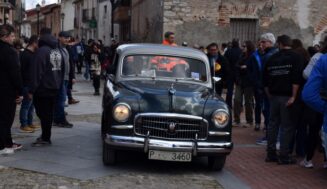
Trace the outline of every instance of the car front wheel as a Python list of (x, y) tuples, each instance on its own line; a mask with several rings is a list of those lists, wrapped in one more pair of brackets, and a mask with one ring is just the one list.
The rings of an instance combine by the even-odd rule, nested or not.
[(116, 150), (115, 150), (111, 148), (104, 142), (103, 143), (103, 161), (104, 165), (113, 165), (116, 163), (117, 157), (116, 159), (117, 155), (117, 154)]
[(226, 156), (227, 155), (223, 155), (221, 156), (209, 156), (208, 159), (208, 165), (211, 170), (216, 171), (221, 171), (223, 168), (225, 164)]

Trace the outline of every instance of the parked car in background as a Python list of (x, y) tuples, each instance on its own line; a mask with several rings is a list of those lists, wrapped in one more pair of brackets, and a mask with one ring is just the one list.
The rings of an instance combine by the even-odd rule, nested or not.
[(190, 48), (145, 44), (130, 44), (119, 46), (114, 62), (109, 71), (103, 95), (102, 131), (103, 145), (103, 161), (106, 166), (116, 163), (118, 150), (137, 150), (145, 152), (149, 159), (156, 160), (187, 162), (198, 156), (208, 156), (208, 166), (215, 170), (221, 170), (225, 163), (226, 156), (231, 152), (233, 145), (231, 138), (231, 112), (222, 98), (216, 95), (213, 83), (219, 79), (210, 76), (210, 66), (206, 55), (199, 51)]

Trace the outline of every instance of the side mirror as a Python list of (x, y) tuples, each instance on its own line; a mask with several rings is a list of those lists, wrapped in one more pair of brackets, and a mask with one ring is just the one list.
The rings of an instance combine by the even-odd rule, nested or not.
[(212, 77), (215, 84), (216, 83), (220, 81), (221, 81), (222, 78), (218, 77)]

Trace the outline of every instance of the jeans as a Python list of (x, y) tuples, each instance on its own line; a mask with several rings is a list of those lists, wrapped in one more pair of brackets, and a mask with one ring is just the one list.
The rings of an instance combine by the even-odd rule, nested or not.
[(25, 127), (31, 125), (32, 125), (33, 121), (33, 117), (34, 109), (33, 100), (28, 98), (28, 93), (27, 88), (24, 88), (23, 95), (24, 95), (23, 100), (21, 105), (20, 114), (20, 119), (21, 127)]
[(34, 99), (34, 104), (37, 116), (40, 118), (41, 123), (42, 133), (41, 138), (45, 141), (50, 141), (51, 135), (52, 122), (53, 118), (54, 109), (56, 102), (56, 97), (39, 97), (35, 96)]
[(64, 110), (66, 98), (67, 96), (67, 92), (68, 80), (64, 80), (63, 84), (59, 91), (59, 93), (56, 100), (57, 100), (55, 106), (54, 115), (54, 119), (52, 120), (56, 123), (62, 123), (66, 121), (66, 118)]
[(101, 78), (99, 77), (101, 76), (95, 73), (93, 73), (93, 84), (95, 92), (99, 92), (100, 86), (100, 80)]
[(254, 90), (255, 106), (255, 123), (257, 124), (261, 124), (261, 113), (263, 114), (264, 118), (264, 124), (267, 129), (268, 124), (269, 124), (270, 106), (269, 100), (265, 94), (263, 90), (264, 89), (256, 89)]
[(280, 156), (285, 157), (289, 157), (290, 153), (290, 143), (294, 134), (294, 131), (295, 127), (293, 122), (291, 118), (291, 109), (290, 107), (286, 107), (286, 104), (289, 99), (289, 97), (285, 96), (272, 96), (270, 100), (271, 104), (270, 110), (271, 114), (270, 117), (270, 121), (267, 130), (267, 137), (268, 141), (267, 150), (268, 154), (275, 154), (276, 152), (276, 144), (278, 136), (279, 133), (280, 135)]
[(234, 84), (234, 79), (229, 79), (227, 82), (227, 91), (226, 100), (227, 106), (228, 104), (231, 109), (233, 108), (232, 100), (233, 98)]
[(243, 87), (239, 85), (236, 85), (234, 101), (234, 121), (238, 123), (240, 123), (240, 116), (242, 107), (243, 97), (244, 95), (245, 101), (245, 108), (246, 122), (252, 124), (253, 122), (253, 88), (251, 87)]
[(84, 64), (85, 62), (85, 70), (84, 77), (87, 81), (90, 77), (90, 67), (89, 63), (85, 61)]
[(327, 133), (324, 132), (322, 127), (321, 131), (322, 129), (321, 135), (322, 143), (325, 150), (325, 157), (327, 157)]

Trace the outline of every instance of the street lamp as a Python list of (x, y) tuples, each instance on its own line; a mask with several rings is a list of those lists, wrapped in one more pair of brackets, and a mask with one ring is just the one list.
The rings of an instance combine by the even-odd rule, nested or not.
[(64, 31), (64, 23), (65, 13), (61, 13), (62, 27), (62, 31)]
[(40, 4), (38, 4), (36, 5), (37, 19), (37, 35), (39, 35), (39, 24), (40, 26), (39, 19), (39, 15), (41, 8)]

